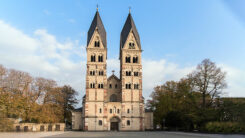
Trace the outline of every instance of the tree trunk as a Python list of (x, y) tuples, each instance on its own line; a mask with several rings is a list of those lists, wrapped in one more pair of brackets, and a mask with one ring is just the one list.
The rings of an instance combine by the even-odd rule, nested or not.
[(203, 102), (203, 106), (202, 104), (204, 110), (206, 106), (206, 96), (205, 92), (201, 93), (203, 94), (202, 98)]

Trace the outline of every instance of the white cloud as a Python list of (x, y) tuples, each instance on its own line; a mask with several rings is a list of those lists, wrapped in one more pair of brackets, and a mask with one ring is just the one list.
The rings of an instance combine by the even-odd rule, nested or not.
[(226, 94), (225, 96), (237, 97), (241, 97), (241, 96), (245, 97), (245, 72), (244, 70), (240, 70), (236, 68), (223, 64), (220, 64), (220, 66), (222, 69), (223, 70), (227, 73), (226, 76), (226, 80), (228, 85), (227, 89), (225, 89)]
[[(86, 54), (86, 47), (78, 44), (78, 40), (74, 41), (66, 40), (68, 41), (62, 43), (57, 40), (55, 36), (48, 33), (47, 30), (41, 29), (34, 31), (33, 35), (29, 36), (25, 34), (20, 30), (13, 27), (0, 20), (0, 63), (7, 67), (28, 72), (35, 76), (39, 76), (56, 80), (60, 85), (69, 84), (79, 92), (79, 100), (84, 95), (85, 91)], [(195, 68), (194, 66), (185, 67), (181, 67), (176, 64), (163, 59), (156, 60), (142, 59), (143, 67), (143, 95), (147, 99), (155, 86), (160, 85), (169, 80), (178, 80), (185, 76)], [(222, 65), (223, 69), (228, 72), (227, 76), (228, 88), (226, 91), (229, 92), (228, 96), (245, 96), (245, 72), (241, 70), (225, 65)], [(119, 76), (120, 61), (116, 58), (108, 58), (107, 63), (108, 68), (107, 69), (108, 76), (111, 75), (111, 70), (116, 70), (115, 74)]]
[[(29, 36), (23, 33), (19, 30), (11, 26), (0, 20), (0, 63), (9, 68), (13, 68), (19, 70), (25, 71), (30, 73), (34, 76), (40, 76), (56, 80), (60, 84), (68, 84), (75, 88), (80, 94), (79, 99), (82, 96), (81, 92), (83, 79), (85, 81), (85, 62), (84, 58), (85, 52), (84, 46), (80, 46), (77, 41), (68, 41), (64, 43), (61, 43), (56, 40), (55, 36), (50, 34), (44, 29), (39, 29), (34, 32), (33, 36)], [(73, 60), (73, 58), (80, 59), (79, 61)]]
[(169, 62), (163, 59), (157, 60), (151, 60), (143, 59), (143, 63), (142, 61), (143, 67), (143, 89), (144, 95), (146, 98), (150, 95), (153, 90), (154, 87), (158, 85), (162, 85), (163, 83), (167, 81), (172, 80), (176, 81), (184, 77), (194, 69), (194, 67), (190, 67), (180, 68), (177, 64)]

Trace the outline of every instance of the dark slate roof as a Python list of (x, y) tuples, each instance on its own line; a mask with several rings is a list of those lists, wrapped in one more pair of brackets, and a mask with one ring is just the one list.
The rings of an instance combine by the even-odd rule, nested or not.
[(76, 112), (82, 112), (83, 107), (82, 109), (82, 107), (78, 108), (77, 108), (72, 111)]
[(100, 16), (98, 11), (96, 11), (96, 13), (94, 17), (88, 32), (87, 37), (87, 45), (88, 45), (96, 28), (97, 26), (99, 34), (102, 40), (102, 42), (105, 48), (107, 48), (106, 36), (106, 32)]
[(129, 13), (127, 19), (121, 32), (120, 41), (120, 46), (122, 49), (126, 41), (131, 29), (132, 29), (134, 35), (138, 46), (139, 46), (139, 49), (141, 49), (141, 47), (140, 38), (137, 30), (135, 24), (131, 15), (131, 13)]

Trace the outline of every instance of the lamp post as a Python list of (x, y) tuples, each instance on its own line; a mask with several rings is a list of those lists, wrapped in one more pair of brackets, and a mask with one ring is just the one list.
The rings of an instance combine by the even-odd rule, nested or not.
[(163, 123), (162, 130), (164, 130), (165, 124), (165, 118), (163, 118)]

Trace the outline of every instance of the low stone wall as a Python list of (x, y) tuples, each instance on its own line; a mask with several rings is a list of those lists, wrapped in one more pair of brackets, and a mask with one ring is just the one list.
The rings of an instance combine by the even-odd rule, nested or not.
[(49, 131), (64, 131), (65, 127), (65, 124), (63, 123), (58, 123), (46, 124), (30, 123), (16, 123), (12, 126), (14, 127), (13, 130), (19, 132), (34, 132)]

